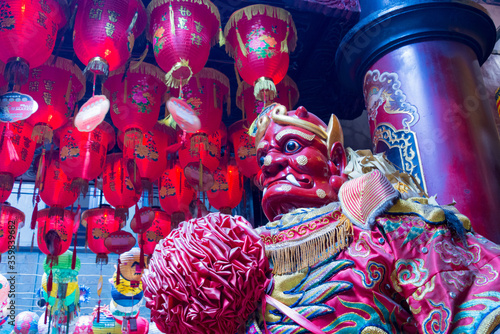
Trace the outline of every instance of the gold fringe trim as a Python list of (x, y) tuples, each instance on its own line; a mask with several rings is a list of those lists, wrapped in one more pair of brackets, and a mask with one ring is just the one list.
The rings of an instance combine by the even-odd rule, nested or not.
[(85, 94), (86, 90), (86, 81), (80, 68), (70, 60), (62, 57), (58, 57), (54, 63), (54, 57), (52, 54), (49, 58), (42, 66), (54, 67), (62, 70), (70, 72), (72, 76), (77, 78), (80, 82), (82, 89), (77, 96), (77, 101), (81, 100)]
[[(228, 35), (231, 29), (236, 27), (236, 23), (243, 18), (243, 14), (246, 16), (247, 20), (251, 20), (253, 16), (260, 15), (266, 15), (270, 17), (275, 18), (288, 23), (291, 27), (293, 31), (294, 35), (288, 42), (288, 47), (291, 53), (295, 50), (297, 41), (297, 32), (295, 24), (289, 12), (284, 9), (267, 5), (258, 4), (245, 7), (233, 13), (225, 27), (224, 32), (224, 36), (227, 42)], [(226, 52), (234, 58), (235, 52), (233, 46), (230, 45), (230, 43), (226, 43)]]
[(141, 55), (136, 61), (134, 65), (130, 65), (130, 70), (134, 70), (138, 68), (144, 61), (148, 53), (149, 49), (149, 44), (148, 44), (145, 49)]
[(41, 124), (36, 124), (33, 128), (31, 139), (36, 141), (38, 145), (39, 144), (44, 144), (51, 143), (53, 139), (53, 130), (47, 125), (43, 124), (39, 123)]
[(179, 88), (181, 83), (181, 79), (177, 79), (172, 76), (173, 72), (181, 68), (182, 67), (187, 67), (190, 71), (190, 75), (187, 79), (182, 79), (182, 85), (186, 85), (192, 77), (193, 73), (189, 65), (189, 60), (181, 59), (180, 60), (180, 61), (175, 64), (165, 76), (165, 82), (168, 87), (170, 87)]
[(169, 8), (169, 12), (170, 26), (170, 30), (172, 35), (175, 36), (175, 19), (172, 4), (170, 1)]
[(348, 247), (352, 239), (353, 233), (353, 228), (351, 223), (347, 217), (342, 215), (336, 224), (332, 222), (326, 225), (323, 229), (316, 232), (303, 238), (286, 241), (273, 245), (266, 245), (266, 256), (271, 258), (274, 267), (273, 274), (281, 275), (295, 272), (315, 265), (320, 262), (325, 260)]
[(287, 20), (287, 25), (286, 32), (285, 36), (282, 42), (281, 43), (280, 51), (283, 52), (288, 53), (289, 51), (288, 46), (289, 28), (289, 24)]
[(237, 27), (236, 28), (236, 34), (238, 43), (241, 51), (244, 57), (246, 57), (248, 53), (244, 44), (242, 40), (241, 36)]
[(254, 95), (257, 100), (264, 101), (264, 94), (267, 99), (266, 98), (266, 103), (272, 101), (275, 97), (277, 92), (276, 87), (274, 83), (271, 79), (263, 77), (261, 77), (255, 82), (254, 87)]
[[(227, 88), (228, 93), (223, 95), (223, 97), (227, 95), (230, 95), (230, 82), (227, 76), (225, 75), (221, 72), (217, 70), (210, 68), (206, 68), (206, 67), (201, 70), (201, 71), (194, 75), (192, 76), (196, 78), (198, 88), (202, 86), (199, 82), (199, 79), (211, 79), (216, 81), (223, 85), (223, 86)], [(173, 91), (172, 93), (169, 89), (166, 94), (166, 100), (171, 97), (178, 97), (173, 95), (172, 96)], [(178, 88), (178, 85), (177, 87), (174, 88)]]
[[(181, 3), (186, 2), (195, 3), (200, 5), (204, 5), (209, 8), (211, 12), (215, 17), (218, 22), (217, 26), (221, 26), (220, 14), (218, 9), (211, 1), (207, 0), (154, 0), (147, 6), (148, 17), (150, 17), (152, 12), (157, 8), (168, 3), (170, 6), (173, 1)], [(215, 34), (212, 38), (211, 42), (211, 46), (212, 46), (218, 43), (221, 43), (220, 34)], [(148, 30), (147, 34), (147, 38), (152, 44), (152, 37)]]
[[(292, 109), (298, 102), (300, 95), (297, 85), (293, 79), (291, 79), (287, 74), (282, 81), (277, 85), (277, 90), (280, 85), (294, 89), (297, 93), (296, 95), (292, 100), (290, 95), (289, 101)], [(239, 80), (239, 76), (237, 74), (238, 88), (236, 94), (236, 104), (239, 109), (243, 110), (244, 106), (243, 101), (243, 92), (248, 89), (253, 87), (244, 81)], [(235, 71), (237, 71), (236, 68), (235, 66)]]
[(289, 94), (291, 94), (290, 89), (291, 88), (295, 90), (297, 94), (296, 95), (292, 100), (291, 95), (289, 99), (290, 106), (293, 110), (293, 107), (297, 104), (300, 97), (300, 93), (297, 85), (293, 79), (287, 75), (284, 78), (278, 85), (283, 85), (288, 88)]

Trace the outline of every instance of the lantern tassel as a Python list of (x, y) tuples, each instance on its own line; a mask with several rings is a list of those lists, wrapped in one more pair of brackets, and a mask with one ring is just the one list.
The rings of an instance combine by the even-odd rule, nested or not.
[[(13, 135), (12, 130), (11, 132), (9, 128), (9, 133), (6, 135), (7, 139), (7, 150), (11, 161), (18, 161), (20, 160), (15, 147), (12, 141), (12, 137)], [(9, 125), (6, 126), (9, 127)], [(11, 123), (6, 123), (9, 124)]]
[(20, 242), (20, 236), (21, 232), (19, 230), (17, 238), (16, 252), (19, 252)]
[(35, 231), (33, 230), (32, 238), (31, 243), (30, 252), (34, 251), (33, 250), (34, 244), (35, 235)]
[(265, 101), (264, 102), (264, 108), (266, 105), (266, 99), (273, 100), (276, 95), (277, 92), (276, 87), (274, 83), (271, 79), (263, 77), (260, 77), (254, 84), (254, 95), (257, 100)]
[(17, 201), (18, 203), (21, 195), (21, 189), (23, 181), (22, 176), (19, 181), (19, 185), (17, 195)]
[(32, 213), (31, 224), (31, 228), (33, 231), (36, 227), (37, 218), (38, 210), (38, 204), (40, 201), (40, 197), (38, 194), (36, 197), (36, 203)]
[(235, 61), (234, 66), (235, 75), (237, 80), (238, 91), (240, 89), (241, 81), (241, 80), (238, 70), (236, 63)]
[(173, 8), (171, 2), (169, 5), (169, 11), (170, 25), (171, 33), (174, 37), (175, 35), (175, 28), (174, 13)]
[(241, 51), (244, 57), (248, 56), (247, 55), (247, 51), (245, 46), (242, 40), (241, 36), (237, 27), (235, 28), (236, 32), (237, 38), (240, 48)]
[(97, 323), (100, 323), (100, 308), (101, 300), (99, 300), (98, 303), (97, 318)]
[(75, 270), (76, 264), (76, 263), (77, 255), (76, 257), (77, 251), (76, 247), (77, 243), (77, 233), (75, 233), (74, 244), (72, 259), (71, 268), (73, 270)]
[(120, 270), (121, 262), (120, 258), (118, 256), (118, 263), (116, 276), (116, 280), (115, 281), (117, 287), (120, 283), (120, 278), (121, 274)]
[(225, 45), (226, 42), (223, 31), (221, 26), (219, 26), (219, 46), (221, 46)]
[(41, 157), (40, 157), (39, 161), (38, 168), (35, 181), (35, 188), (41, 189), (42, 188), (41, 183), (43, 183), (42, 178), (43, 169), (44, 165), (45, 155), (46, 152), (45, 148), (43, 148)]
[(139, 243), (140, 241), (140, 265), (141, 273), (144, 268), (145, 268), (144, 255), (143, 235), (142, 233), (138, 236), (140, 236)]
[(289, 27), (288, 23), (287, 25), (286, 34), (284, 39), (281, 43), (281, 52), (287, 53), (289, 52), (288, 45)]
[(67, 104), (69, 102), (72, 86), (72, 76), (71, 74), (67, 89), (65, 96), (65, 100)]
[(47, 324), (48, 314), (49, 310), (49, 306), (47, 304), (45, 314), (44, 324)]

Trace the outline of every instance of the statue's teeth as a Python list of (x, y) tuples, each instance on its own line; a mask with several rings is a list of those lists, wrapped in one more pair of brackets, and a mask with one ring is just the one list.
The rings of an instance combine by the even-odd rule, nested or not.
[(291, 174), (288, 174), (286, 177), (286, 178), (289, 182), (295, 186), (300, 187), (301, 187), (300, 183), (296, 180), (295, 176)]

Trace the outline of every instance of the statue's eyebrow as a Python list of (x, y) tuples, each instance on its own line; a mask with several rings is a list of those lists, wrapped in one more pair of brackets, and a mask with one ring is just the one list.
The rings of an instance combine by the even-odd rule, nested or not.
[(258, 145), (257, 148), (257, 150), (265, 148), (265, 147), (267, 143), (267, 141), (261, 140)]
[(281, 140), (285, 135), (292, 134), (299, 136), (304, 139), (310, 142), (312, 142), (315, 137), (315, 135), (311, 134), (307, 134), (299, 130), (295, 129), (285, 129), (277, 133), (275, 137), (278, 142), (282, 141)]

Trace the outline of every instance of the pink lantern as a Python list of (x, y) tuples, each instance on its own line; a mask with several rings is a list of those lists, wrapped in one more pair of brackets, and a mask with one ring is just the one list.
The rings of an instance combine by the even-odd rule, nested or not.
[(147, 63), (141, 63), (131, 62), (130, 68), (126, 74), (126, 78), (122, 81), (123, 75), (125, 71), (125, 66), (111, 73), (109, 77), (103, 85), (104, 94), (110, 98), (111, 104), (111, 117), (114, 125), (121, 131), (125, 133), (125, 146), (129, 147), (133, 147), (134, 143), (140, 143), (142, 140), (142, 135), (151, 130), (155, 125), (158, 119), (161, 105), (164, 103), (164, 96), (167, 88), (164, 83), (165, 73), (155, 66)]
[[(193, 110), (199, 119), (201, 124), (200, 131), (205, 132), (209, 134), (217, 130), (222, 120), (223, 108), (223, 103), (227, 101), (227, 107), (230, 108), (230, 90), (229, 79), (223, 74), (215, 69), (207, 68), (203, 68), (200, 72), (194, 75), (195, 80), (191, 80), (187, 85), (183, 87), (183, 97), (185, 101)], [(178, 89), (171, 89), (169, 93), (173, 96), (179, 96)]]
[[(264, 108), (264, 103), (255, 98), (254, 93), (254, 87), (243, 81), (239, 84), (236, 96), (236, 104), (238, 108), (242, 110), (243, 116), (242, 118), (247, 120), (250, 126)], [(284, 105), (289, 110), (293, 110), (294, 106), (298, 103), (299, 97), (299, 92), (296, 84), (287, 74), (282, 81), (276, 85), (276, 95), (272, 101)]]
[(260, 170), (260, 166), (258, 165), (256, 152), (257, 152), (255, 145), (255, 137), (253, 137), (248, 134), (249, 126), (247, 120), (240, 120), (229, 127), (229, 136), (230, 140), (233, 144), (236, 162), (240, 172), (247, 178), (251, 178), (257, 174)]
[(79, 6), (74, 25), (73, 46), (76, 54), (83, 64), (87, 66), (84, 72), (89, 71), (99, 75), (107, 76), (110, 71), (114, 71), (125, 64), (131, 54), (136, 38), (140, 36), (147, 24), (148, 17), (141, 0), (115, 0), (111, 1), (99, 0), (84, 0), (79, 2)]
[(179, 87), (180, 83), (186, 84), (192, 76), (200, 71), (205, 65), (208, 59), (210, 49), (219, 39), (220, 18), (218, 8), (208, 0), (198, 1), (166, 0), (153, 0), (147, 8), (151, 21), (148, 33), (148, 39), (153, 45), (155, 58), (160, 67), (167, 73), (166, 78), (168, 86)]
[(294, 51), (297, 39), (296, 27), (289, 12), (281, 8), (264, 5), (253, 5), (238, 10), (232, 14), (225, 28), (224, 33), (226, 40), (226, 52), (235, 59), (236, 67), (243, 80), (254, 87), (254, 96), (261, 100), (272, 100), (276, 93), (276, 86), (286, 75), (289, 65), (289, 53)]
[(90, 132), (81, 132), (75, 127), (71, 120), (56, 133), (56, 138), (59, 142), (60, 152), (60, 167), (72, 181), (73, 186), (76, 186), (85, 197), (88, 190), (88, 182), (96, 178), (102, 173), (106, 157), (106, 152), (112, 148), (115, 144), (115, 134), (113, 128), (107, 122), (102, 122), (97, 128)]

